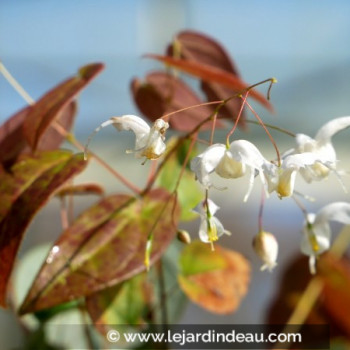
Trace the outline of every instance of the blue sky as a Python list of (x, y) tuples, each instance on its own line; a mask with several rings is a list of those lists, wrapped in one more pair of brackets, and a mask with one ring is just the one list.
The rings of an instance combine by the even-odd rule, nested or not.
[[(33, 97), (38, 98), (48, 89), (67, 77), (75, 73), (79, 66), (96, 61), (106, 62), (107, 67), (104, 73), (84, 91), (80, 99), (80, 114), (76, 125), (78, 132), (87, 133), (100, 122), (114, 115), (137, 113), (129, 94), (129, 81), (136, 76), (142, 77), (147, 69), (159, 67), (154, 63), (141, 58), (142, 53), (163, 51), (164, 47), (179, 30), (190, 28), (204, 32), (218, 39), (232, 55), (246, 81), (253, 83), (272, 76), (276, 76), (280, 83), (274, 89), (273, 101), (280, 116), (285, 120), (286, 126), (293, 126), (291, 120), (303, 120), (306, 129), (311, 127), (312, 121), (316, 117), (318, 125), (331, 118), (349, 113), (350, 73), (350, 3), (346, 1), (274, 1), (186, 0), (167, 1), (159, 0), (89, 0), (79, 1), (9, 0), (0, 2), (0, 58)], [(23, 106), (23, 101), (0, 79), (0, 121)]]

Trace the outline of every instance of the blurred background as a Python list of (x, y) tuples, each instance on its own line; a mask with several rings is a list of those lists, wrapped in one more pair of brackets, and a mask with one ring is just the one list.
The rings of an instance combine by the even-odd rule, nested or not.
[[(260, 117), (265, 121), (293, 131), (313, 135), (329, 119), (350, 114), (350, 2), (343, 0), (282, 2), (275, 0), (260, 1), (200, 0), (94, 0), (76, 1), (2, 0), (0, 4), (0, 59), (33, 98), (37, 99), (49, 89), (68, 77), (74, 75), (80, 66), (93, 62), (104, 62), (107, 68), (79, 96), (79, 110), (74, 129), (78, 138), (84, 144), (91, 131), (103, 121), (114, 115), (139, 114), (133, 103), (129, 87), (132, 77), (142, 78), (148, 70), (162, 67), (157, 63), (141, 57), (146, 53), (163, 53), (166, 46), (179, 30), (192, 29), (205, 33), (221, 42), (236, 63), (244, 80), (252, 84), (270, 77), (276, 77), (279, 82), (272, 88), (271, 100), (277, 112), (273, 115), (257, 106)], [(233, 235), (222, 240), (223, 245), (229, 246), (243, 253), (253, 264), (251, 288), (237, 313), (225, 317), (212, 315), (194, 305), (189, 305), (182, 318), (182, 323), (263, 323), (268, 305), (273, 298), (284, 267), (298, 251), (302, 214), (291, 200), (281, 201), (273, 196), (266, 205), (264, 220), (266, 230), (274, 233), (280, 242), (279, 267), (271, 274), (259, 271), (260, 263), (251, 250), (251, 240), (257, 231), (257, 216), (259, 207), (260, 189), (257, 185), (247, 204), (242, 203), (248, 179), (240, 179), (233, 183), (228, 192), (214, 192), (213, 197), (222, 209), (218, 215)], [(143, 173), (147, 174), (147, 165), (140, 170), (140, 163), (123, 151), (134, 143), (130, 135), (118, 134), (111, 128), (96, 136), (90, 147), (140, 185), (145, 181)], [(34, 220), (22, 248), (22, 254), (38, 243), (53, 241), (61, 231), (57, 201), (53, 200)], [(330, 200), (349, 200), (349, 195), (343, 192), (334, 176), (327, 182), (306, 187), (303, 181), (298, 181), (298, 190), (315, 197), (317, 201), (308, 204), (307, 210), (315, 211)], [(0, 122), (5, 121), (13, 113), (25, 106), (24, 102), (0, 75)], [(82, 181), (96, 181), (105, 185), (108, 191), (125, 190), (115, 179), (94, 164), (78, 179)], [(247, 134), (239, 133), (239, 137), (254, 139), (265, 152), (267, 158), (274, 158), (273, 148), (260, 128), (252, 125)], [(344, 143), (349, 137), (349, 131), (345, 131), (334, 139), (342, 168), (349, 169), (349, 154)], [(6, 339), (7, 329), (13, 331), (17, 321), (5, 311), (0, 310), (0, 338)], [(291, 146), (294, 141), (284, 135), (274, 134), (282, 150)], [(92, 204), (96, 198), (78, 200), (77, 208), (82, 209)], [(198, 221), (187, 226), (194, 238), (197, 233)], [(345, 185), (349, 188), (349, 180), (344, 178)], [(8, 342), (18, 341), (9, 336)]]

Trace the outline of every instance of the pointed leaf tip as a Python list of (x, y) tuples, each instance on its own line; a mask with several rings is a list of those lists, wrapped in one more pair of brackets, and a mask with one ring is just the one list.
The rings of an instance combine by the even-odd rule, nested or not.
[(151, 265), (159, 259), (176, 234), (176, 229), (172, 224), (178, 220), (179, 210), (176, 206), (175, 197), (163, 190), (158, 189), (150, 192), (141, 199), (126, 195), (115, 195), (105, 198), (98, 203), (81, 214), (77, 219), (61, 236), (54, 244), (56, 248), (54, 258), (46, 260), (34, 282), (20, 310), (21, 314), (36, 311), (103, 290), (130, 278), (146, 269), (144, 264), (145, 250), (148, 237), (151, 231), (154, 237), (150, 259)]

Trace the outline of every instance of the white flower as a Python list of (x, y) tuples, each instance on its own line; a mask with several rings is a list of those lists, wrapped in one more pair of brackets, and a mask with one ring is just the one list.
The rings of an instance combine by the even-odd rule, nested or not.
[(140, 158), (145, 157), (148, 159), (157, 159), (165, 152), (166, 146), (164, 142), (165, 137), (165, 133), (169, 126), (168, 123), (161, 119), (157, 119), (151, 128), (141, 117), (131, 115), (126, 115), (119, 117), (113, 117), (101, 124), (93, 133), (90, 137), (85, 148), (85, 154), (86, 154), (88, 145), (94, 135), (103, 128), (109, 125), (113, 125), (118, 131), (127, 130), (133, 131), (136, 137), (135, 146), (135, 150), (126, 152), (135, 152), (135, 157)]
[(208, 199), (199, 204), (199, 208), (195, 211), (199, 213), (201, 222), (200, 221), (199, 236), (202, 241), (206, 243), (212, 243), (218, 240), (218, 238), (224, 234), (231, 234), (226, 230), (225, 230), (221, 222), (214, 216), (219, 208), (212, 200)]
[(278, 243), (274, 235), (269, 232), (261, 231), (258, 235), (254, 237), (253, 242), (253, 246), (255, 251), (264, 263), (261, 268), (262, 271), (267, 269), (271, 272), (277, 265), (276, 261), (278, 253)]
[(331, 232), (329, 221), (336, 221), (345, 224), (350, 224), (350, 203), (342, 202), (334, 202), (323, 207), (317, 214), (309, 213), (303, 227), (303, 234), (301, 244), (301, 251), (310, 257), (309, 264), (311, 273), (315, 273), (316, 269), (315, 267), (316, 259), (319, 255), (328, 250), (330, 246)]
[(276, 191), (280, 197), (288, 197), (292, 195), (294, 191), (295, 182), (298, 171), (300, 172), (308, 167), (316, 164), (320, 159), (317, 154), (309, 152), (298, 154), (292, 154), (284, 158), (280, 167), (278, 167), (272, 163), (268, 163), (264, 164), (264, 173), (267, 180), (269, 192)]
[(195, 173), (196, 177), (201, 184), (207, 188), (211, 187), (212, 183), (209, 175), (215, 171), (220, 177), (229, 179), (242, 177), (248, 172), (250, 172), (250, 177), (249, 186), (244, 201), (248, 199), (253, 186), (254, 179), (257, 173), (259, 173), (262, 183), (266, 186), (266, 181), (263, 172), (263, 165), (268, 162), (262, 155), (258, 149), (251, 142), (244, 140), (236, 140), (231, 143), (229, 148), (222, 144), (215, 144), (209, 147), (202, 153), (193, 159), (191, 163), (191, 170)]
[(346, 116), (331, 120), (321, 127), (316, 134), (314, 139), (304, 134), (296, 134), (296, 147), (287, 153), (300, 154), (307, 152), (313, 153), (317, 159), (316, 163), (309, 164), (299, 171), (307, 183), (316, 180), (321, 180), (328, 176), (328, 175), (331, 170), (335, 171), (337, 158), (336, 157), (336, 152), (331, 141), (332, 137), (338, 132), (347, 128), (350, 126), (350, 116)]

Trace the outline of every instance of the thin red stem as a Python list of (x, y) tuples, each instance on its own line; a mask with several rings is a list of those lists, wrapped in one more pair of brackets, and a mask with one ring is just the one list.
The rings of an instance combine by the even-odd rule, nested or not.
[(275, 141), (270, 133), (261, 119), (249, 103), (246, 101), (245, 103), (249, 108), (252, 112), (255, 117), (256, 117), (260, 124), (261, 125), (268, 136), (275, 149), (277, 157), (278, 165), (279, 167), (281, 164), (281, 160), (280, 153), (278, 149), (277, 145)]
[(234, 125), (230, 131), (227, 135), (226, 140), (226, 145), (228, 146), (230, 144), (229, 139), (232, 134), (233, 134), (237, 127), (241, 116), (243, 111), (244, 106), (246, 102), (250, 90), (248, 90), (245, 94), (243, 98), (243, 101), (237, 117), (235, 121)]

